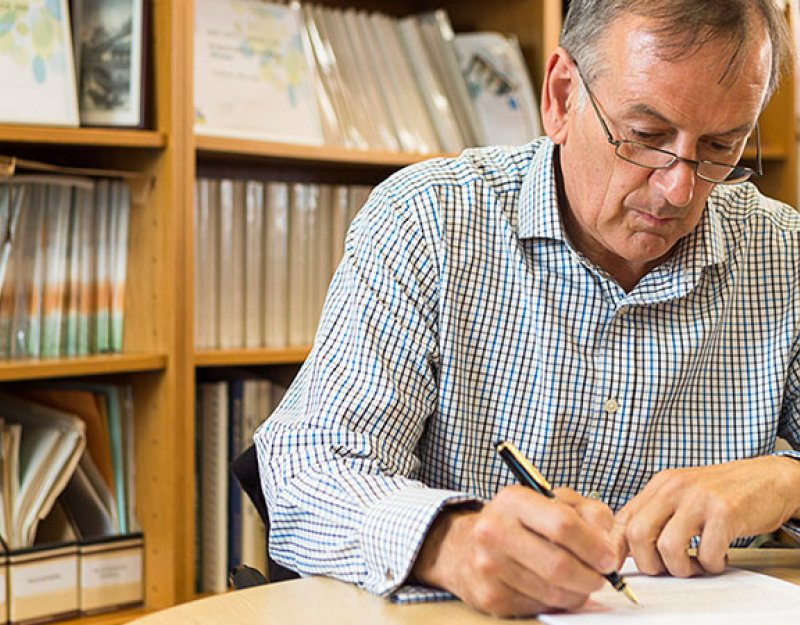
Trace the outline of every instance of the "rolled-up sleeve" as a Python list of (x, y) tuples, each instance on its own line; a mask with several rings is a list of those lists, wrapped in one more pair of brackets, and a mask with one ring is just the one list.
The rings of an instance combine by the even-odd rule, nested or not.
[(468, 494), (431, 489), (415, 479), (420, 463), (414, 452), (427, 422), (437, 411), (438, 394), (437, 375), (438, 343), (437, 309), (439, 264), (436, 254), (435, 190), (419, 191), (403, 202), (393, 199), (390, 183), (376, 189), (348, 232), (344, 258), (331, 285), (312, 352), (276, 412), (261, 427), (255, 435), (263, 488), (271, 521), (270, 544), (271, 558), (303, 574), (322, 574), (353, 582), (377, 594), (390, 594), (403, 584), (409, 573), (430, 524), (444, 505), (471, 500)]

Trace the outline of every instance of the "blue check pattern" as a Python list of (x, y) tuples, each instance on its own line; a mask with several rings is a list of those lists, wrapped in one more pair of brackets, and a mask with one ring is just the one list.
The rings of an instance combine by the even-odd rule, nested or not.
[(554, 485), (567, 485), (584, 494), (596, 490), (615, 511), (638, 492), (653, 474), (665, 468), (708, 464), (772, 453), (779, 435), (800, 449), (800, 212), (762, 196), (752, 184), (716, 187), (697, 230), (679, 242), (674, 254), (628, 293), (569, 245), (558, 216), (552, 142), (544, 138), (524, 147), (469, 149), (457, 158), (427, 161), (396, 173), (376, 189), (349, 229), (344, 257), (331, 286), (312, 352), (281, 404), (255, 435), (263, 485), (271, 516), (270, 553), (278, 561), (305, 574), (330, 575), (401, 600), (426, 600), (445, 594), (404, 585), (429, 526), (443, 506), (489, 499), (514, 479), (492, 449), (497, 439), (512, 440)]

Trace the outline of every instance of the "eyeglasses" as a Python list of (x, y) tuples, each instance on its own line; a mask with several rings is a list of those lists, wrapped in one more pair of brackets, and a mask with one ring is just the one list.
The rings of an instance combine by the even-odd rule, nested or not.
[(677, 162), (684, 162), (692, 167), (697, 177), (708, 182), (726, 184), (734, 184), (746, 181), (754, 175), (762, 176), (762, 168), (759, 127), (755, 124), (756, 152), (756, 170), (740, 165), (733, 165), (707, 160), (696, 160), (682, 157), (672, 152), (643, 144), (638, 141), (614, 139), (605, 120), (601, 114), (599, 106), (580, 69), (576, 69), (586, 90), (593, 108), (610, 144), (614, 146), (616, 155), (622, 159), (635, 165), (651, 169), (667, 169)]

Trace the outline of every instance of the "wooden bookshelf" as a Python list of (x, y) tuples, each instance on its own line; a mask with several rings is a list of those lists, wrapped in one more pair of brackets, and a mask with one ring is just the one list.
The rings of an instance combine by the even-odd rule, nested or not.
[[(296, 368), (308, 356), (309, 348), (195, 351), (193, 343), (193, 262), (192, 192), (196, 171), (205, 167), (267, 168), (290, 176), (302, 169), (306, 177), (321, 172), (349, 177), (362, 172), (373, 177), (435, 155), (359, 151), (194, 135), (193, 128), (193, 2), (189, 0), (149, 0), (151, 32), (148, 41), (152, 127), (146, 130), (0, 125), (0, 154), (50, 161), (56, 153), (61, 164), (77, 162), (82, 166), (128, 168), (155, 178), (156, 184), (145, 202), (131, 211), (124, 355), (0, 363), (0, 381), (7, 386), (57, 378), (113, 376), (134, 386), (137, 513), (145, 535), (145, 608), (67, 621), (70, 625), (118, 625), (153, 610), (194, 598), (195, 538), (195, 387), (198, 370), (245, 366)], [(500, 4), (478, 0), (322, 0), (326, 4), (380, 10), (397, 15), (445, 6), (457, 30), (492, 29), (517, 33), (537, 87), (541, 84), (547, 53), (557, 44), (563, 3), (559, 0), (509, 0)], [(796, 192), (793, 86), (789, 78), (761, 118), (765, 175), (759, 183), (767, 193), (795, 204)]]
[(167, 354), (145, 354), (126, 353), (122, 354), (102, 355), (73, 358), (9, 361), (0, 361), (0, 382), (5, 382), (70, 377), (104, 375), (162, 371), (167, 368), (168, 358)]
[(18, 143), (27, 144), (87, 146), (101, 146), (121, 148), (164, 148), (167, 140), (165, 133), (149, 130), (111, 129), (91, 128), (70, 128), (5, 124), (0, 126), (0, 143)]
[(199, 351), (195, 353), (194, 363), (196, 367), (226, 367), (294, 364), (302, 364), (310, 352), (310, 346), (300, 347), (224, 350), (215, 350)]
[(346, 164), (365, 167), (398, 168), (429, 158), (449, 155), (445, 154), (422, 154), (399, 152), (366, 151), (326, 146), (311, 146), (200, 135), (195, 135), (195, 145), (198, 158), (207, 159), (218, 157), (225, 158), (233, 156), (248, 157), (248, 160), (267, 160), (291, 163), (314, 164)]

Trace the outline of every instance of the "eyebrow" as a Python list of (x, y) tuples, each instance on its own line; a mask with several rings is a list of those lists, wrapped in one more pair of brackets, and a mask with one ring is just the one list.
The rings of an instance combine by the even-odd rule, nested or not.
[[(648, 105), (643, 103), (636, 103), (629, 109), (629, 113), (634, 114), (645, 115), (657, 118), (664, 123), (674, 128), (677, 125), (671, 120), (659, 112)], [(748, 134), (754, 130), (754, 124), (746, 123), (723, 132), (712, 133), (708, 136), (720, 137), (733, 135)]]

